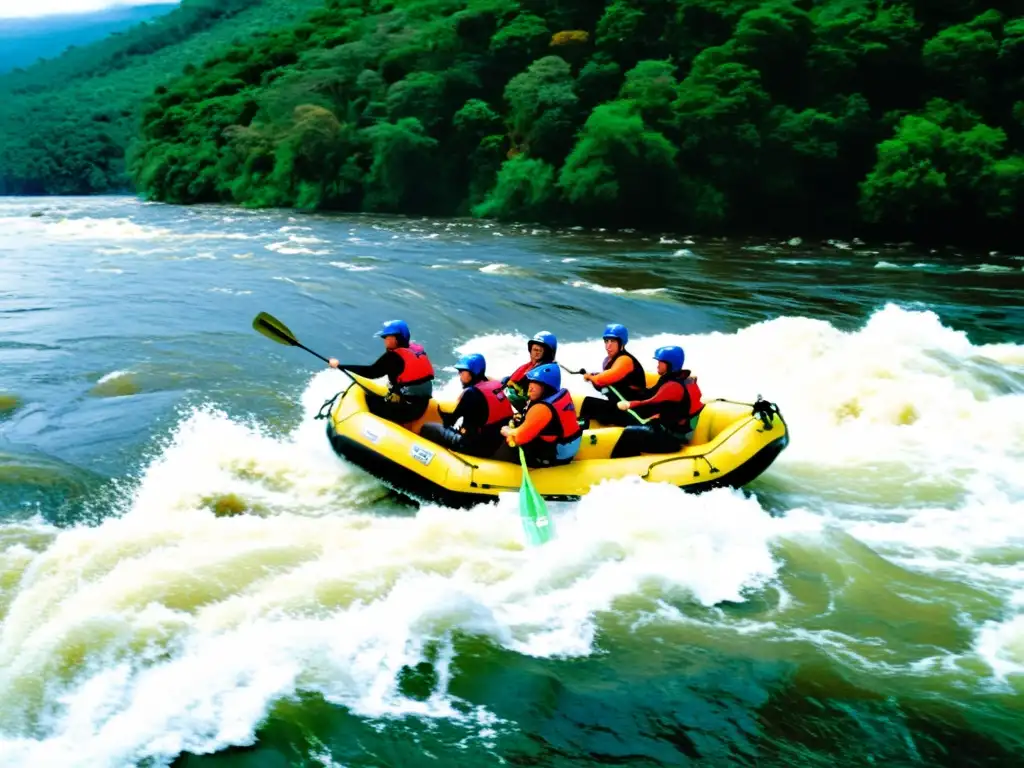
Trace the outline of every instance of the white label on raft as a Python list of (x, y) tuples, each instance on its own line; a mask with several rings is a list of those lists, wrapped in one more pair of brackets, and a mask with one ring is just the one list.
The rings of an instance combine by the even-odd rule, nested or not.
[(432, 452), (418, 445), (413, 445), (411, 448), (410, 453), (413, 458), (424, 465), (429, 465), (435, 454)]
[(363, 431), (363, 435), (373, 443), (376, 444), (380, 439), (380, 435), (372, 430), (370, 427), (364, 427)]

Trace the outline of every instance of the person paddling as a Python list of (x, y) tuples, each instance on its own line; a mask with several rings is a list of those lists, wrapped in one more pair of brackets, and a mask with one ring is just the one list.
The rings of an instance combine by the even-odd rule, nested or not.
[[(502, 444), (501, 428), (513, 417), (514, 411), (500, 381), (486, 379), (486, 360), (482, 354), (469, 354), (459, 359), (455, 366), (464, 387), (454, 411), (447, 413), (439, 410), (443, 424), (431, 423), (423, 424), (420, 436), (458, 452), (477, 457), (488, 457), (493, 455)], [(461, 417), (462, 423), (459, 429), (452, 427)]]
[(525, 376), (529, 382), (527, 394), (529, 401), (522, 424), (517, 427), (506, 426), (501, 429), (501, 434), (508, 439), (509, 445), (522, 447), (528, 466), (535, 467), (565, 465), (573, 460), (582, 442), (582, 430), (578, 423), (574, 404), (569, 391), (561, 387), (561, 376), (558, 364), (548, 363), (530, 370)]
[(401, 424), (415, 421), (425, 413), (432, 396), (434, 369), (423, 347), (410, 341), (411, 335), (409, 327), (404, 320), (385, 321), (375, 336), (383, 339), (385, 351), (372, 365), (356, 365), (340, 364), (336, 358), (329, 359), (329, 365), (371, 379), (387, 377), (389, 384), (389, 394), (383, 397), (367, 394), (367, 406), (370, 412), (385, 419)]
[[(600, 390), (613, 386), (624, 399), (636, 399), (646, 392), (646, 375), (640, 362), (625, 349), (628, 339), (628, 330), (622, 324), (608, 324), (603, 334), (606, 356), (600, 373), (586, 373), (583, 378)], [(633, 418), (618, 410), (614, 401), (602, 398), (587, 396), (581, 405), (580, 416), (585, 428), (589, 428), (590, 421), (595, 420), (606, 426), (626, 426), (633, 423)]]
[(684, 350), (678, 346), (667, 346), (657, 349), (653, 358), (658, 361), (659, 380), (642, 400), (619, 401), (617, 408), (623, 412), (631, 408), (639, 417), (652, 419), (647, 425), (630, 425), (623, 430), (611, 454), (611, 459), (634, 456), (644, 453), (674, 453), (692, 440), (699, 416), (703, 409), (702, 396), (696, 377), (683, 367), (685, 360)]
[(520, 366), (511, 374), (503, 379), (501, 384), (510, 389), (510, 396), (516, 409), (526, 405), (525, 393), (528, 385), (526, 374), (541, 364), (554, 362), (557, 349), (557, 339), (554, 334), (547, 331), (538, 331), (526, 344), (531, 359)]

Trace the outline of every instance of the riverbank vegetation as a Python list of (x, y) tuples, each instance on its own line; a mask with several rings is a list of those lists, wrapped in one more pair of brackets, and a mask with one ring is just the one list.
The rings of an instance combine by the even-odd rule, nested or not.
[(77, 195), (131, 190), (132, 184), (125, 171), (125, 151), (138, 132), (140, 106), (159, 84), (180, 75), (184, 67), (233, 42), (297, 21), (323, 0), (184, 0), (179, 8), (93, 44), (73, 48), (58, 57), (0, 76), (0, 195)]
[(907, 238), (1011, 242), (1024, 199), (1024, 16), (1012, 17), (1012, 0), (331, 0), (298, 23), (281, 25), (188, 64), (181, 76), (158, 87), (142, 111), (141, 132), (129, 155), (129, 173), (139, 191), (148, 198), (181, 203), (224, 201), (248, 205), (429, 214), (468, 214), (520, 219), (710, 232), (822, 233)]

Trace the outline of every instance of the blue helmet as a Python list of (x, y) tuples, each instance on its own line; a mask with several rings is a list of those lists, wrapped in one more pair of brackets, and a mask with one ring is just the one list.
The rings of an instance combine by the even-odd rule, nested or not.
[(602, 337), (604, 340), (611, 339), (617, 339), (623, 347), (628, 343), (628, 331), (622, 324), (608, 324), (605, 329)]
[(383, 323), (381, 330), (375, 334), (376, 337), (395, 336), (407, 344), (409, 343), (411, 336), (410, 330), (408, 324), (403, 320), (391, 320)]
[(486, 367), (486, 362), (484, 356), (477, 353), (461, 356), (455, 366), (456, 370), (460, 371), (464, 370), (468, 371), (475, 377), (479, 377), (484, 375)]
[(534, 381), (545, 385), (555, 390), (561, 389), (561, 380), (560, 371), (558, 365), (553, 363), (549, 363), (535, 367), (526, 373), (526, 378), (530, 381)]
[(535, 343), (547, 347), (553, 356), (557, 350), (557, 339), (554, 334), (547, 331), (539, 331), (528, 342), (527, 349), (529, 350), (531, 345)]
[(654, 359), (668, 364), (670, 372), (677, 372), (682, 370), (685, 358), (684, 350), (678, 346), (665, 346), (657, 349), (654, 355)]

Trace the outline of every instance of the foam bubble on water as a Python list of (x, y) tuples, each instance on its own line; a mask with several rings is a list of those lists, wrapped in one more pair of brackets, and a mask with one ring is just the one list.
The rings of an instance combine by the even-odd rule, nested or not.
[(986, 624), (979, 633), (976, 645), (977, 652), (991, 668), (997, 680), (1006, 681), (1015, 677), (1019, 683), (1024, 683), (1024, 612), (1002, 622), (991, 622)]

